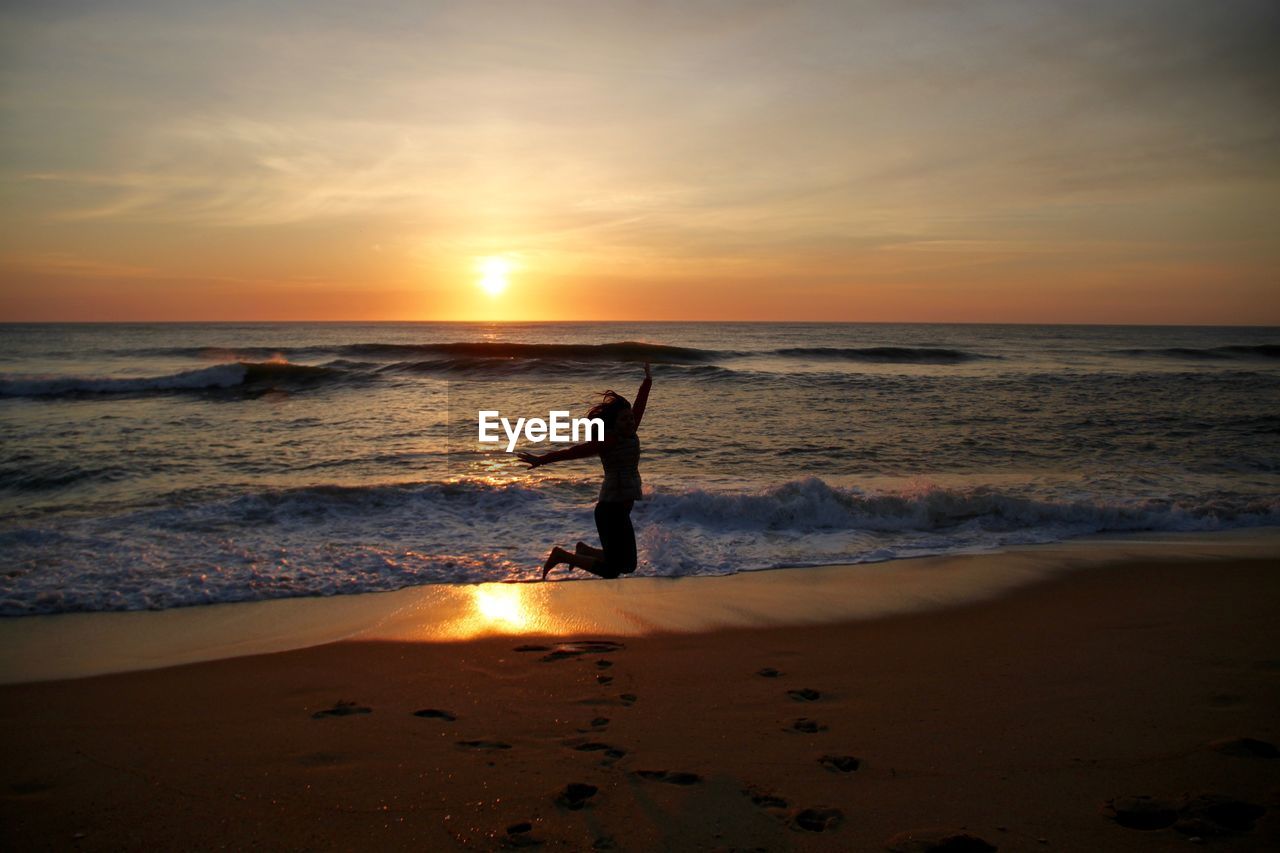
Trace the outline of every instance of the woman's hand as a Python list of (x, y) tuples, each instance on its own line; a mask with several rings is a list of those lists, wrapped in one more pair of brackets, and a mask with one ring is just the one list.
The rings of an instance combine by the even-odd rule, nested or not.
[(541, 456), (525, 451), (516, 453), (518, 459), (528, 465), (531, 469), (536, 468), (546, 463)]

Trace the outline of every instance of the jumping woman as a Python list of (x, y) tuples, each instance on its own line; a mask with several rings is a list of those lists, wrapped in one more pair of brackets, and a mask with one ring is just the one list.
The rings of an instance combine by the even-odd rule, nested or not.
[(604, 469), (604, 479), (594, 514), (601, 545), (598, 549), (579, 541), (573, 553), (557, 546), (552, 549), (543, 567), (543, 581), (552, 569), (564, 563), (604, 578), (613, 578), (636, 571), (637, 551), (634, 529), (630, 517), (634, 501), (642, 498), (642, 484), (638, 468), (640, 444), (637, 434), (645, 409), (652, 382), (650, 366), (645, 363), (645, 376), (632, 404), (612, 390), (605, 391), (601, 402), (588, 411), (588, 417), (602, 419), (604, 426), (603, 440), (587, 442), (564, 449), (539, 455), (527, 452), (516, 454), (532, 468), (557, 462), (599, 456)]

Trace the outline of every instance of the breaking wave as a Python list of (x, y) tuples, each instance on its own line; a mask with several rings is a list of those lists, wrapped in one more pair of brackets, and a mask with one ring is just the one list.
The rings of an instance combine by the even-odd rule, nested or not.
[(0, 397), (59, 397), (85, 395), (168, 393), (243, 388), (249, 390), (292, 389), (315, 386), (340, 376), (339, 372), (329, 367), (293, 364), (285, 362), (232, 362), (157, 376), (145, 377), (84, 377), (68, 376), (20, 377), (0, 379)]
[[(0, 615), (165, 608), (208, 603), (382, 591), (423, 584), (533, 579), (548, 546), (571, 530), (590, 531), (594, 482), (558, 482), (539, 485), (430, 482), (365, 486), (318, 486), (260, 491), (214, 499), (184, 499), (176, 505), (113, 516), (17, 528), (0, 533), (0, 547), (9, 555), (7, 572), (0, 577)], [(641, 557), (640, 575), (677, 576), (729, 574), (743, 570), (870, 561), (1045, 542), (1108, 531), (1193, 531), (1280, 524), (1280, 497), (1218, 493), (1176, 500), (1047, 500), (992, 489), (922, 488), (913, 492), (881, 493), (836, 487), (811, 477), (756, 491), (658, 490), (636, 506), (635, 517)]]
[[(141, 354), (223, 360), (237, 359), (310, 358), (329, 356), (391, 359), (466, 358), (504, 360), (556, 360), (621, 363), (646, 361), (670, 364), (699, 364), (715, 360), (723, 355), (720, 351), (631, 341), (596, 344), (542, 344), (499, 342), (462, 342), (413, 343), (357, 343), (328, 346), (284, 347), (244, 347), (232, 348), (184, 347), (143, 350)], [(137, 355), (137, 350), (120, 353)]]
[(1156, 357), (1193, 360), (1265, 359), (1280, 359), (1280, 345), (1272, 344), (1259, 344), (1257, 345), (1229, 345), (1199, 348), (1188, 347), (1146, 348), (1135, 348), (1120, 350), (1120, 354), (1142, 357)]
[(286, 347), (256, 347), (231, 349), (191, 348), (171, 348), (144, 351), (149, 355), (227, 360), (311, 359), (327, 357), (342, 359), (356, 358), (463, 368), (514, 362), (599, 363), (638, 363), (647, 361), (656, 364), (697, 366), (746, 357), (798, 358), (876, 363), (910, 363), (947, 364), (1000, 358), (995, 356), (952, 348), (897, 346), (847, 347), (790, 347), (761, 350), (722, 350), (627, 341), (596, 344), (545, 344), (497, 342), (381, 343), (358, 343), (332, 346)]
[(786, 357), (855, 361), (875, 363), (903, 363), (946, 364), (998, 358), (998, 357), (949, 348), (921, 347), (878, 346), (858, 348), (812, 347), (774, 349), (773, 354)]

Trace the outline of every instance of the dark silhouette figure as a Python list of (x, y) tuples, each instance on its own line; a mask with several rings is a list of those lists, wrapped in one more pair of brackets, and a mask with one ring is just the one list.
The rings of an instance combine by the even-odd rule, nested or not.
[(604, 479), (594, 514), (601, 545), (598, 549), (579, 541), (573, 553), (558, 546), (552, 549), (543, 567), (542, 579), (557, 565), (567, 564), (605, 578), (613, 578), (636, 571), (637, 553), (634, 529), (630, 517), (634, 501), (642, 498), (642, 485), (638, 467), (641, 446), (636, 432), (643, 417), (652, 382), (650, 366), (645, 363), (645, 377), (632, 404), (612, 390), (605, 391), (601, 402), (588, 412), (588, 417), (601, 419), (604, 424), (604, 440), (587, 442), (564, 449), (539, 455), (527, 452), (516, 454), (532, 468), (556, 462), (599, 456), (604, 470)]

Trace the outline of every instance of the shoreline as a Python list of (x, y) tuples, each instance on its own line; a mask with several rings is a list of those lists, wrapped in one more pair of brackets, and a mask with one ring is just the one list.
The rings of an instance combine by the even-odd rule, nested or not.
[[(0, 775), (0, 836), (15, 849), (73, 846), (77, 849), (215, 849), (508, 849), (538, 842), (546, 850), (882, 849), (901, 833), (968, 833), (1002, 850), (1185, 850), (1193, 837), (1219, 850), (1257, 850), (1280, 843), (1280, 760), (1250, 751), (1249, 743), (1280, 744), (1280, 622), (1273, 615), (1280, 588), (1274, 557), (1183, 559), (1167, 547), (1164, 557), (1100, 563), (960, 606), (854, 621), (601, 637), (595, 646), (553, 635), (485, 636), (452, 643), (370, 639), (144, 671), (0, 687), (0, 718), (8, 760)], [(1108, 801), (1125, 815), (1154, 803), (1151, 830), (1129, 829), (1107, 812)], [(563, 797), (570, 783), (595, 788), (590, 797)]]
[(1280, 527), (1201, 533), (1114, 534), (1010, 548), (995, 553), (951, 554), (866, 563), (741, 572), (730, 575), (678, 577), (632, 577), (610, 582), (596, 580), (415, 586), (387, 592), (213, 604), (164, 610), (33, 615), (0, 620), (0, 684), (84, 677), (293, 650), (345, 640), (456, 642), (491, 636), (535, 635), (566, 637), (596, 635), (631, 636), (660, 633), (698, 633), (734, 627), (766, 627), (837, 623), (940, 610), (978, 602), (1082, 568), (1148, 559), (1195, 561), (1280, 556)]

